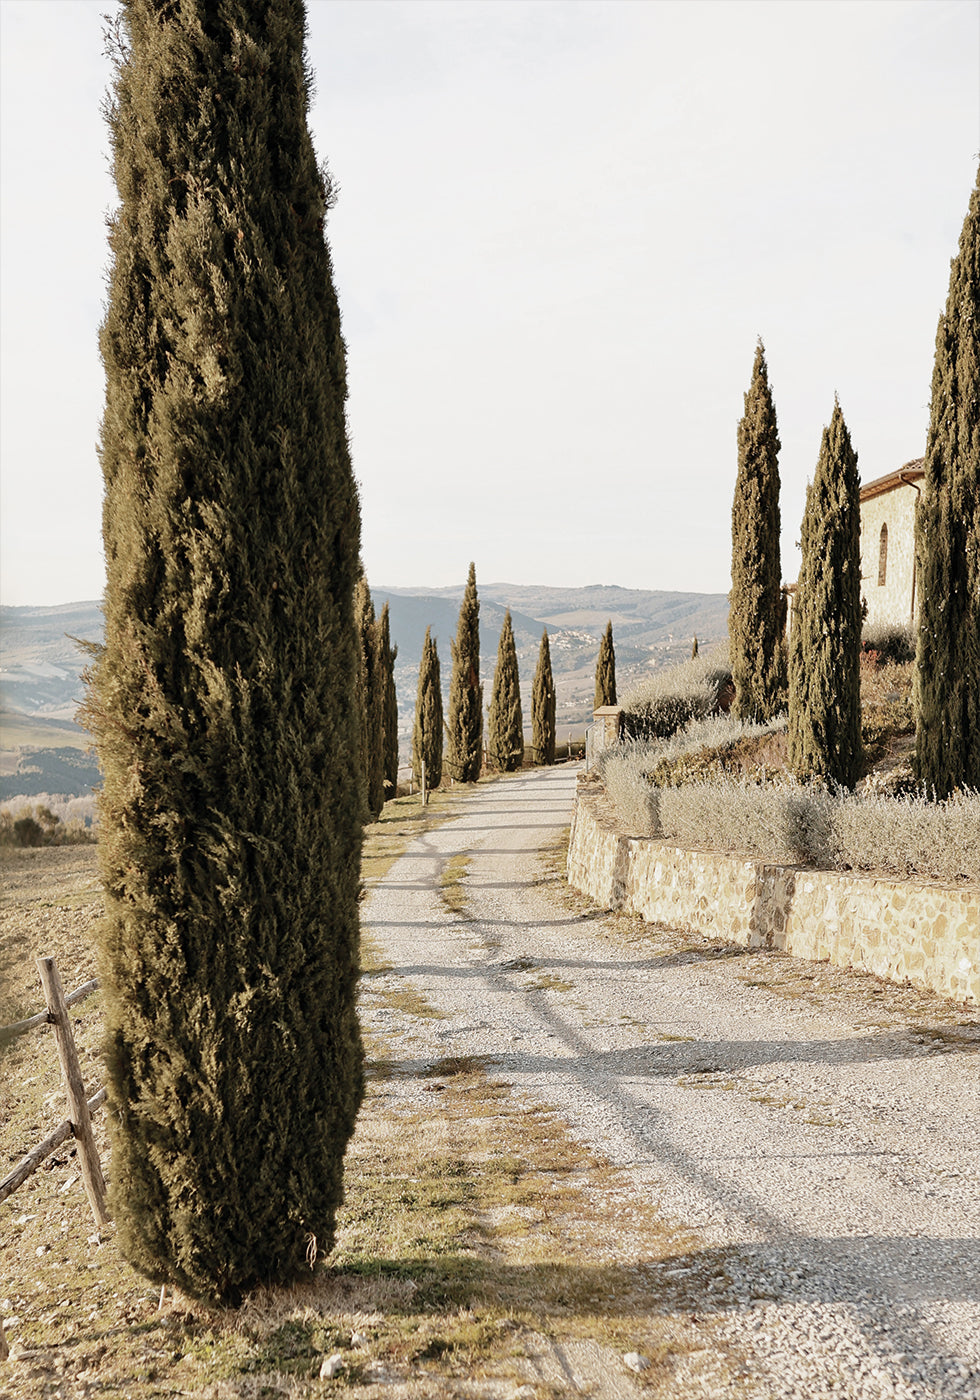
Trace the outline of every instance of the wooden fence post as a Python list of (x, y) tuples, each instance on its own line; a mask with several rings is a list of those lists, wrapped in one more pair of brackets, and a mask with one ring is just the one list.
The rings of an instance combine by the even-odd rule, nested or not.
[(68, 1104), (68, 1115), (77, 1143), (82, 1176), (88, 1198), (97, 1226), (101, 1227), (109, 1223), (109, 1217), (105, 1205), (105, 1184), (92, 1130), (90, 1115), (76, 1047), (72, 1033), (60, 977), (55, 961), (52, 957), (37, 958), (37, 965), (57, 1043)]

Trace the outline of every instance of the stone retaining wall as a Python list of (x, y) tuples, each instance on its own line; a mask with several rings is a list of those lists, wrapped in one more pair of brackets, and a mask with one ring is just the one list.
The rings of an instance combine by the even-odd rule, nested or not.
[(587, 778), (579, 781), (568, 859), (568, 882), (604, 908), (626, 908), (647, 920), (689, 928), (724, 941), (783, 950), (797, 957), (855, 967), (896, 982), (908, 982), (958, 1001), (980, 1003), (980, 888), (927, 884), (769, 864), (752, 858), (670, 847), (657, 839), (626, 836), (616, 828), (599, 785)]

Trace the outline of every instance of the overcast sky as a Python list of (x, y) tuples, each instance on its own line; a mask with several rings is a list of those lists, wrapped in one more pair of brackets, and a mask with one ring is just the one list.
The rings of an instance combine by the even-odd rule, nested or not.
[[(782, 442), (783, 576), (795, 579), (804, 491), (837, 391), (867, 481), (924, 452), (935, 330), (980, 154), (980, 7), (972, 0), (489, 0), (309, 0), (309, 57), (318, 81), (311, 128), (341, 192), (328, 227), (348, 347), (351, 441), (362, 496), (364, 562), (373, 585), (460, 585), (473, 558), (479, 580), (727, 591), (737, 428), (757, 336), (764, 337)], [(101, 596), (101, 480), (96, 450), (103, 381), (97, 346), (106, 259), (104, 215), (114, 202), (100, 105), (110, 76), (101, 34), (110, 0), (0, 0), (2, 441), (2, 599), (9, 604), (48, 604)]]

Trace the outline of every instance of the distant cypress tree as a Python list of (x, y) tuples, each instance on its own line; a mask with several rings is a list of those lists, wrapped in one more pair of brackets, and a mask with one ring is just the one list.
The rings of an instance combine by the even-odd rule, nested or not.
[(505, 613), (498, 648), (498, 653), (488, 717), (488, 751), (491, 764), (505, 773), (520, 769), (523, 759), (524, 745), (518, 662), (510, 612)]
[(383, 606), (379, 624), (379, 652), (382, 670), (382, 708), (384, 751), (383, 774), (385, 799), (393, 798), (397, 791), (399, 759), (398, 709), (394, 670), (398, 647), (391, 644), (389, 607), (387, 601)]
[(916, 772), (928, 790), (942, 798), (961, 786), (980, 790), (980, 171), (960, 237), (958, 256), (952, 262), (947, 304), (937, 331), (924, 485), (917, 516), (917, 558), (919, 593), (919, 620), (914, 685), (916, 720)]
[(355, 1003), (358, 956), (359, 821), (357, 718), (349, 692), (358, 650), (352, 604), (359, 549), (359, 512), (346, 441), (344, 348), (323, 222), (329, 198), (309, 136), (302, 0), (126, 1), (110, 125), (121, 205), (111, 224), (112, 271), (101, 344), (107, 387), (100, 450), (104, 478), (105, 644), (93, 666), (87, 711), (103, 773), (99, 854), (107, 910), (99, 928), (112, 1151), (111, 1204), (126, 1259), (151, 1279), (213, 1302), (234, 1302), (253, 1286), (309, 1277), (308, 1252), (329, 1252), (342, 1193), (342, 1160), (362, 1096), (362, 1053)]
[(364, 792), (368, 820), (377, 821), (384, 805), (384, 681), (380, 651), (380, 635), (369, 587), (362, 573), (355, 591), (355, 607), (361, 648), (360, 681), (360, 708), (362, 716), (365, 783)]
[(471, 563), (459, 616), (456, 640), (451, 644), (453, 661), (450, 685), (446, 765), (453, 780), (461, 782), (475, 782), (479, 777), (482, 760), (482, 718), (483, 690), (480, 681), (479, 604), (476, 587), (475, 566)]
[(421, 659), (412, 740), (412, 765), (415, 784), (422, 788), (422, 765), (424, 761), (426, 786), (431, 789), (438, 787), (442, 780), (443, 758), (443, 712), (440, 677), (440, 665), (436, 645), (427, 627)]
[(699, 653), (698, 637), (695, 635), (692, 642), (691, 657), (692, 660), (696, 659)]
[(732, 582), (728, 628), (735, 695), (732, 710), (741, 718), (771, 719), (784, 702), (786, 680), (783, 638), (780, 563), (780, 525), (778, 456), (780, 445), (762, 341), (758, 340), (750, 388), (744, 397), (744, 415), (738, 426), (738, 471), (732, 511)]
[(538, 661), (532, 688), (532, 745), (535, 763), (545, 765), (552, 765), (555, 761), (556, 737), (556, 695), (550, 656), (550, 646), (546, 628), (542, 634)]
[(616, 704), (615, 654), (614, 649), (612, 624), (610, 619), (601, 644), (596, 668), (594, 708)]
[(789, 738), (791, 767), (800, 779), (819, 777), (852, 788), (860, 775), (862, 762), (859, 660), (861, 625), (860, 570), (860, 518), (857, 458), (837, 399), (829, 427), (824, 429), (816, 473), (808, 489), (801, 536), (802, 556), (790, 649)]

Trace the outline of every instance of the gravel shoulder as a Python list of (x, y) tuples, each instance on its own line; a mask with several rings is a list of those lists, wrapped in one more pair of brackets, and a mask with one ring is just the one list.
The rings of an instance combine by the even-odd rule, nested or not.
[[(577, 769), (564, 767), (514, 776), (470, 793), (459, 816), (413, 842), (366, 898), (363, 914), (369, 937), (392, 967), (388, 976), (426, 999), (441, 1015), (387, 1028), (406, 1074), (446, 1055), (487, 1057), (518, 1096), (554, 1107), (581, 1140), (626, 1171), (637, 1203), (654, 1201), (680, 1228), (695, 1232), (711, 1269), (703, 1305), (746, 1361), (740, 1374), (699, 1380), (689, 1393), (754, 1397), (980, 1397), (980, 1019), (925, 993), (772, 953), (732, 947), (596, 911), (561, 890), (539, 855), (569, 823)], [(452, 900), (440, 883), (451, 863)]]

